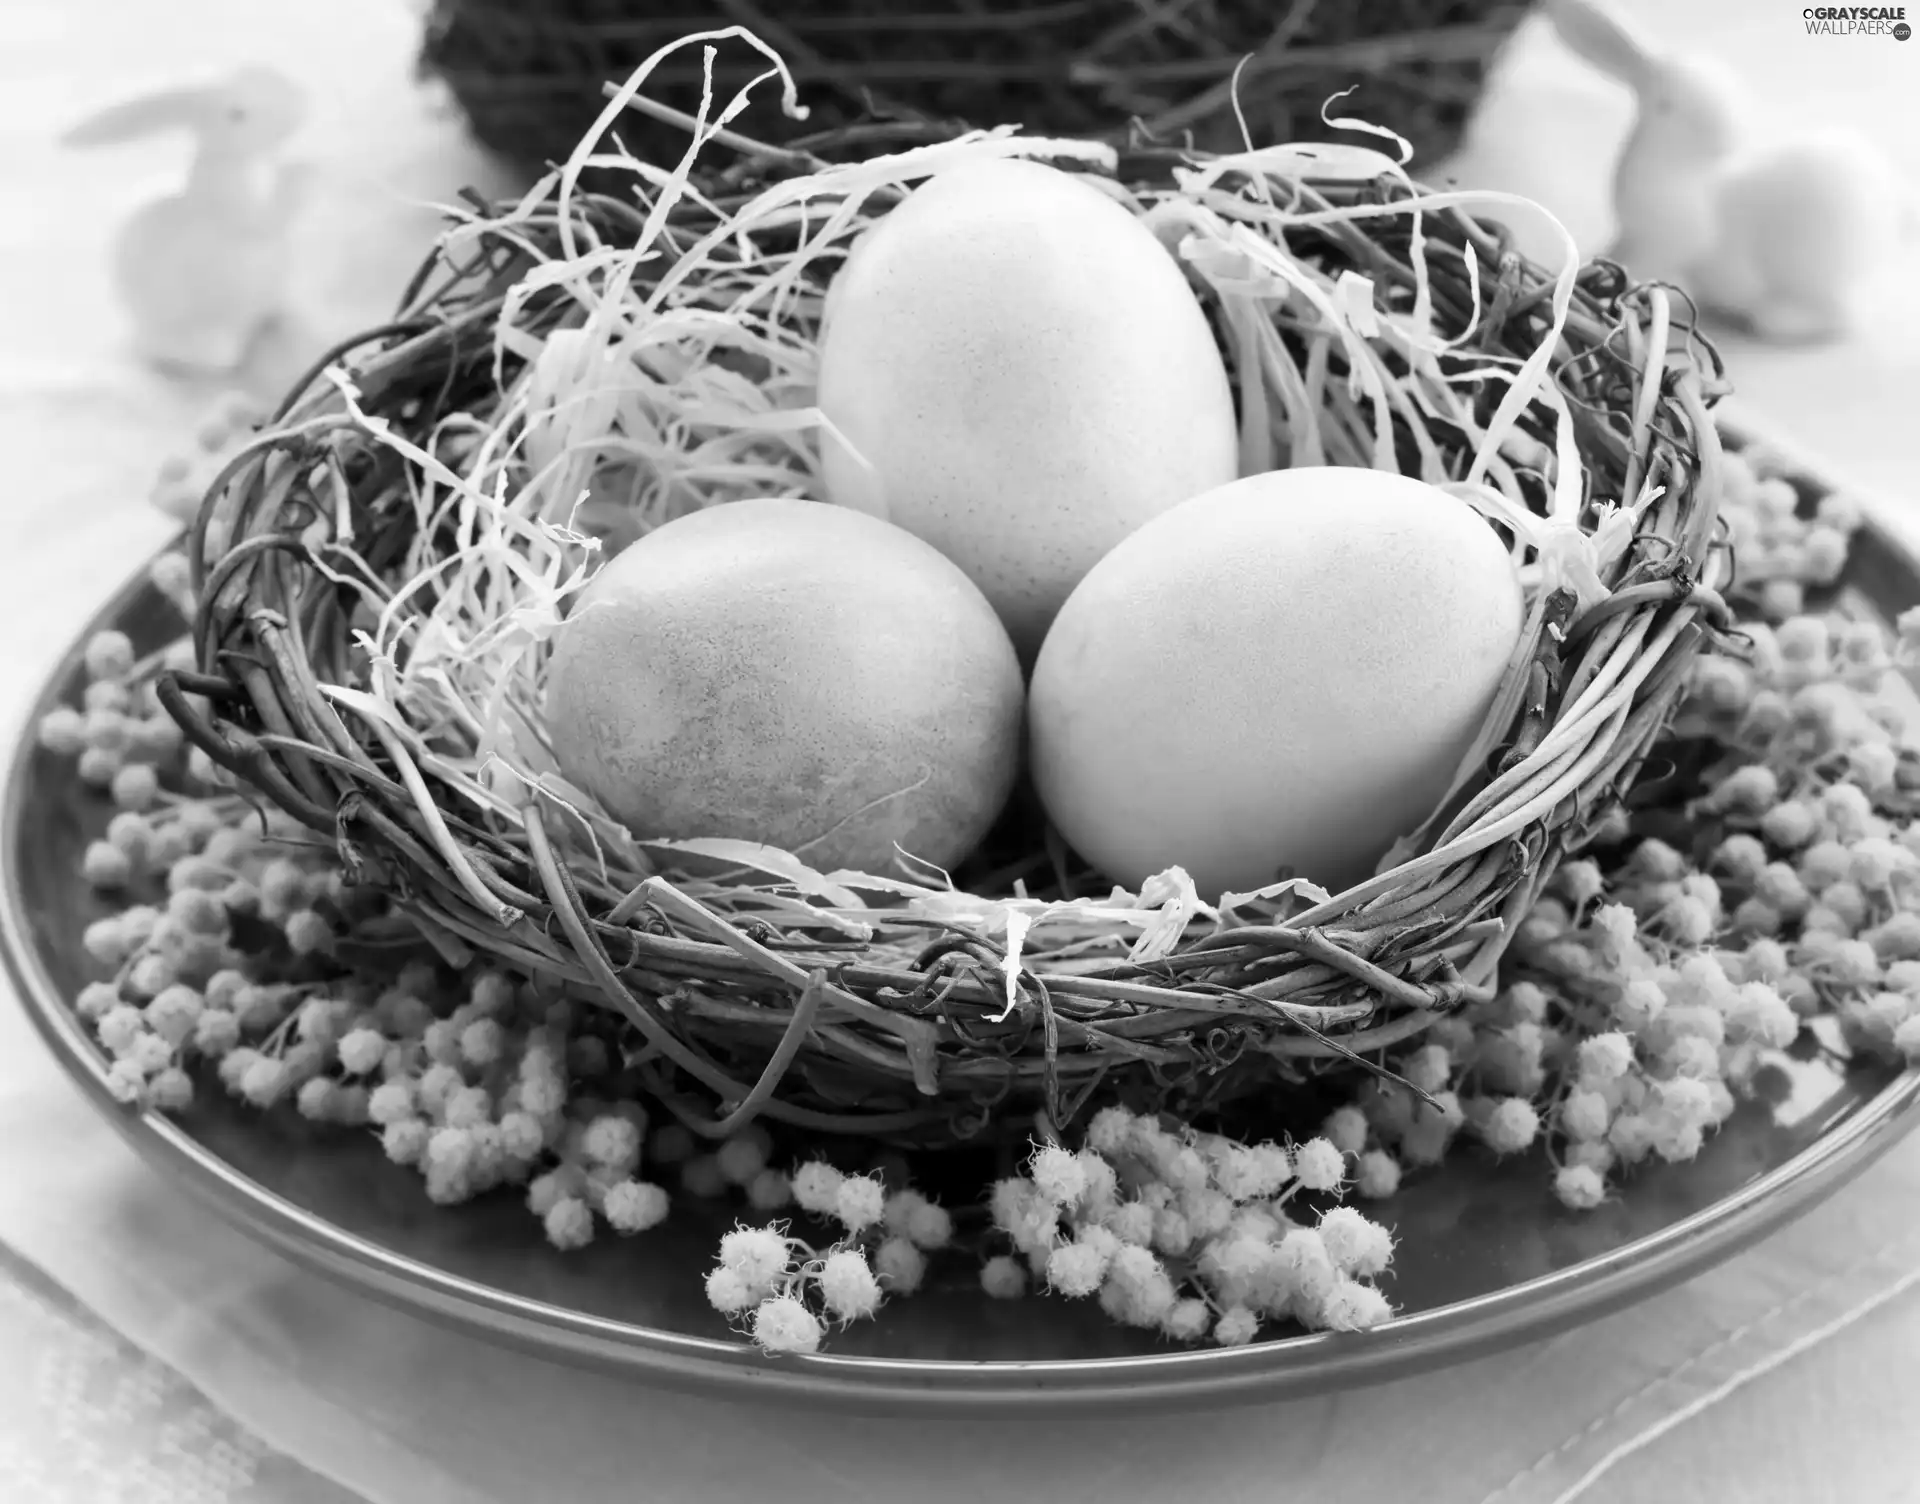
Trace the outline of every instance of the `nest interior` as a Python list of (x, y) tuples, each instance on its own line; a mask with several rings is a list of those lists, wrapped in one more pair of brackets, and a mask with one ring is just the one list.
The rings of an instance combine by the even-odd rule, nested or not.
[[(739, 0), (665, 8), (622, 0), (434, 0), (419, 56), (420, 71), (446, 84), (481, 142), (509, 159), (535, 166), (564, 158), (601, 111), (604, 82), (623, 78), (655, 52), (696, 27), (746, 25), (780, 49), (808, 93), (815, 130), (876, 118), (1021, 124), (1040, 132), (1093, 137), (1135, 121), (1159, 139), (1226, 151), (1244, 143), (1239, 113), (1254, 141), (1330, 139), (1321, 108), (1332, 96), (1354, 90), (1333, 113), (1357, 114), (1408, 139), (1422, 164), (1442, 159), (1457, 145), (1501, 45), (1530, 8), (1531, 0), (1295, 0), (1279, 6), (1247, 0), (1059, 0), (1043, 5), (991, 0), (920, 0), (913, 6), (878, 7), (849, 0), (799, 0), (774, 8)], [(657, 72), (649, 90), (659, 101), (691, 114), (703, 83), (698, 59), (681, 57)], [(655, 121), (623, 124), (625, 142), (639, 155), (677, 155), (684, 139)], [(762, 139), (783, 140), (791, 128), (771, 109), (759, 109), (741, 123)], [(720, 59), (723, 86), (736, 86), (756, 65), (750, 53), (728, 48)]]
[[(1548, 271), (1522, 259), (1453, 194), (1431, 194), (1382, 156), (1282, 148), (1225, 158), (978, 133), (928, 142), (900, 147), (837, 132), (802, 150), (734, 142), (689, 176), (646, 172), (620, 197), (578, 188), (591, 143), (527, 199), (463, 212), (414, 280), (394, 321), (331, 353), (212, 485), (189, 542), (201, 595), (196, 668), (162, 680), (162, 703), (217, 764), (336, 847), (355, 889), (397, 899), (448, 962), (488, 957), (598, 1006), (636, 1086), (701, 1134), (721, 1137), (753, 1119), (922, 1147), (1025, 1133), (1036, 1111), (1062, 1127), (1104, 1099), (1203, 1115), (1332, 1068), (1371, 1066), (1449, 1009), (1489, 994), (1506, 940), (1560, 859), (1619, 803), (1663, 728), (1697, 651), (1728, 625), (1716, 528), (1718, 362), (1678, 301), (1602, 262)], [(767, 416), (806, 406), (821, 297), (847, 244), (917, 179), (968, 153), (1032, 154), (1096, 179), (1173, 237), (1221, 339), (1243, 415), (1243, 470), (1314, 461), (1396, 467), (1454, 488), (1481, 507), (1531, 579), (1529, 622), (1497, 702), (1447, 801), (1372, 880), (1338, 895), (1285, 887), (1214, 910), (1176, 887), (1125, 895), (1078, 866), (1022, 806), (954, 884), (834, 875), (635, 841), (557, 778), (537, 727), (543, 646), (592, 558), (569, 519), (580, 492), (615, 474), (611, 512), (647, 522), (779, 482), (799, 496), (814, 485), (812, 440)], [(639, 389), (622, 444), (555, 441), (554, 365), (576, 372), (616, 347)], [(687, 480), (693, 452), (722, 455), (711, 485)], [(673, 455), (636, 446), (641, 427), (680, 435)]]

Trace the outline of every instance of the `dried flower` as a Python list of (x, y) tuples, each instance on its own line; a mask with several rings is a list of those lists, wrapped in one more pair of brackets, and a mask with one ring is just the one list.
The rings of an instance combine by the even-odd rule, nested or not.
[(1213, 1340), (1220, 1346), (1242, 1346), (1252, 1342), (1257, 1335), (1259, 1326), (1258, 1317), (1244, 1306), (1233, 1306), (1223, 1312), (1215, 1323), (1213, 1329)]
[(783, 1172), (769, 1168), (757, 1173), (746, 1187), (747, 1202), (754, 1210), (764, 1212), (778, 1211), (793, 1202), (791, 1181)]
[(542, 1220), (547, 1238), (556, 1248), (565, 1251), (581, 1248), (591, 1241), (594, 1230), (592, 1209), (585, 1200), (577, 1197), (563, 1197), (549, 1208)]
[(1357, 1331), (1370, 1329), (1390, 1319), (1393, 1309), (1384, 1294), (1374, 1287), (1359, 1280), (1341, 1276), (1317, 1304), (1320, 1321), (1327, 1329), (1335, 1331)]
[(1099, 1249), (1081, 1240), (1057, 1245), (1047, 1257), (1045, 1271), (1049, 1287), (1057, 1293), (1073, 1298), (1089, 1297), (1097, 1293), (1107, 1274), (1110, 1258)]
[(870, 1317), (876, 1313), (882, 1301), (881, 1286), (862, 1251), (857, 1248), (842, 1248), (832, 1252), (824, 1259), (818, 1277), (821, 1295), (829, 1313), (837, 1320), (846, 1321)]
[(771, 1145), (764, 1132), (756, 1133), (749, 1131), (730, 1138), (717, 1149), (715, 1157), (722, 1174), (732, 1185), (749, 1186), (766, 1167)]
[(919, 1289), (926, 1275), (927, 1261), (925, 1253), (907, 1238), (895, 1236), (883, 1240), (874, 1254), (874, 1270), (882, 1286), (892, 1294), (907, 1295)]
[(827, 1217), (835, 1214), (840, 1187), (844, 1177), (840, 1171), (823, 1161), (815, 1160), (802, 1165), (791, 1176), (791, 1186), (794, 1200), (804, 1210), (816, 1216)]
[(1293, 1172), (1303, 1186), (1313, 1191), (1329, 1191), (1338, 1187), (1344, 1179), (1345, 1163), (1340, 1151), (1325, 1138), (1314, 1138), (1299, 1146), (1293, 1153)]
[(1351, 1207), (1335, 1206), (1322, 1213), (1317, 1229), (1325, 1249), (1335, 1268), (1341, 1273), (1369, 1277), (1384, 1271), (1391, 1259), (1394, 1240), (1389, 1232)]
[(751, 1335), (756, 1344), (769, 1353), (811, 1353), (818, 1350), (824, 1334), (821, 1324), (801, 1300), (792, 1295), (778, 1295), (766, 1299), (755, 1308), (751, 1324)]
[(982, 1265), (980, 1279), (982, 1290), (990, 1297), (997, 1299), (1016, 1299), (1025, 1294), (1027, 1285), (1026, 1271), (1017, 1260), (1005, 1255), (999, 1255), (988, 1259)]
[(832, 1214), (850, 1233), (858, 1234), (881, 1223), (884, 1215), (886, 1194), (882, 1183), (873, 1176), (844, 1176), (835, 1190)]
[(1344, 1155), (1352, 1156), (1361, 1155), (1366, 1147), (1370, 1126), (1364, 1113), (1359, 1107), (1349, 1104), (1337, 1109), (1327, 1117), (1321, 1128), (1321, 1136)]
[(1354, 1181), (1356, 1194), (1368, 1199), (1383, 1199), (1397, 1193), (1401, 1178), (1400, 1166), (1392, 1156), (1383, 1150), (1373, 1150), (1361, 1154), (1356, 1162)]

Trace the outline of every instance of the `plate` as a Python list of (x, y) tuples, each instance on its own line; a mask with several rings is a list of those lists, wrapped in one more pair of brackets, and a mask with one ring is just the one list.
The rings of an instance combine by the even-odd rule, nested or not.
[[(1712, 1267), (1814, 1206), (1887, 1150), (1919, 1119), (1920, 1075), (1881, 1067), (1840, 1071), (1822, 1057), (1795, 1061), (1793, 1095), (1773, 1109), (1745, 1104), (1693, 1163), (1644, 1170), (1623, 1199), (1580, 1215), (1555, 1205), (1539, 1161), (1494, 1163), (1468, 1153), (1369, 1211), (1396, 1229), (1401, 1248), (1389, 1289), (1402, 1315), (1370, 1333), (1298, 1335), (1235, 1349), (1180, 1350), (1106, 1322), (1089, 1302), (987, 1300), (966, 1268), (836, 1336), (830, 1353), (769, 1361), (735, 1338), (705, 1302), (700, 1282), (727, 1214), (683, 1200), (664, 1229), (562, 1255), (545, 1245), (537, 1222), (508, 1194), (447, 1211), (430, 1205), (415, 1174), (387, 1163), (371, 1135), (317, 1130), (285, 1113), (262, 1117), (223, 1099), (203, 1101), (178, 1120), (119, 1107), (106, 1091), (104, 1059), (66, 1003), (91, 975), (79, 938), (101, 909), (77, 875), (81, 851), (106, 825), (107, 803), (33, 743), (30, 721), (11, 762), (0, 829), (0, 950), (31, 1020), (66, 1073), (148, 1164), (232, 1223), (309, 1269), (396, 1307), (556, 1361), (614, 1370), (640, 1382), (874, 1411), (1216, 1406), (1378, 1383), (1478, 1357), (1595, 1319)], [(33, 715), (72, 696), (81, 677), (80, 649), (93, 630), (117, 625), (144, 648), (164, 641), (174, 619), (141, 576), (118, 591), (48, 680)], [(1920, 560), (1871, 522), (1858, 538), (1848, 588), (1858, 604), (1888, 614), (1920, 601)]]

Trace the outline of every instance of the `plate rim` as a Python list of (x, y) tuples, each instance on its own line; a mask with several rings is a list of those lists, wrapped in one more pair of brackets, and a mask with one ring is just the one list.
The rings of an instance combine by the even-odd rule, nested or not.
[[(0, 826), (0, 961), (31, 1024), (59, 1067), (141, 1158), (237, 1229), (299, 1265), (382, 1303), (485, 1341), (648, 1383), (683, 1383), (710, 1393), (882, 1412), (1115, 1409), (1258, 1403), (1371, 1385), (1451, 1366), (1604, 1317), (1652, 1297), (1736, 1255), (1841, 1189), (1920, 1123), (1920, 1069), (1908, 1069), (1794, 1156), (1719, 1200), (1657, 1231), (1554, 1272), (1352, 1334), (1312, 1333), (1234, 1348), (1174, 1349), (1144, 1355), (1058, 1360), (952, 1360), (817, 1354), (769, 1359), (744, 1342), (728, 1342), (593, 1316), (456, 1275), (343, 1229), (251, 1180), (161, 1113), (120, 1105), (108, 1091), (106, 1063), (44, 967), (24, 905), (16, 858), (27, 818), (26, 779), (37, 753), (35, 727), (80, 667), (87, 639), (150, 589), (144, 563), (106, 598), (44, 676), (11, 734)], [(1862, 527), (1920, 578), (1920, 557), (1871, 510)]]

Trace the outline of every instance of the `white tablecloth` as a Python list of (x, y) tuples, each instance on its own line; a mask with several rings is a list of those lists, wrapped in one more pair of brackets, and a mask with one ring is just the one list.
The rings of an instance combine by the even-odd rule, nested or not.
[[(511, 1501), (953, 1500), (1014, 1494), (1146, 1502), (1183, 1491), (1208, 1500), (1435, 1500), (1439, 1504), (1665, 1501), (1880, 1504), (1920, 1498), (1910, 1398), (1920, 1384), (1920, 1141), (1902, 1149), (1800, 1225), (1684, 1289), (1592, 1328), (1458, 1372), (1365, 1393), (1156, 1427), (1127, 1424), (875, 1425), (745, 1411), (557, 1370), (414, 1323), (301, 1274), (173, 1199), (71, 1092), (0, 996), (0, 1498), (11, 1504), (506, 1504)], [(10, 727), (46, 668), (99, 598), (166, 534), (143, 500), (149, 476), (206, 398), (149, 379), (127, 364), (101, 272), (112, 219), (179, 165), (178, 142), (86, 157), (58, 155), (47, 138), (73, 108), (247, 58), (275, 60), (316, 90), (309, 147), (326, 169), (300, 275), (308, 340), (381, 317), (434, 222), (423, 206), (484, 172), (408, 84), (414, 8), (388, 0), (7, 0), (0, 9), (0, 448), (10, 461), (0, 506), (0, 614), (11, 634), (0, 664), (0, 716)], [(1788, 354), (1728, 344), (1735, 379), (1759, 416), (1893, 497), (1920, 493), (1904, 430), (1920, 395), (1920, 280), (1911, 264), (1885, 315), (1849, 347)], [(1722, 42), (1789, 119), (1831, 112), (1874, 128), (1920, 181), (1920, 115), (1907, 103), (1920, 53), (1896, 45), (1807, 38), (1796, 7), (1693, 0), (1665, 24)], [(1524, 132), (1468, 154), (1467, 179), (1531, 192), (1559, 210), (1590, 248), (1604, 229), (1601, 182), (1624, 104), (1534, 37), (1519, 49), (1486, 117), (1489, 144), (1514, 120)]]

